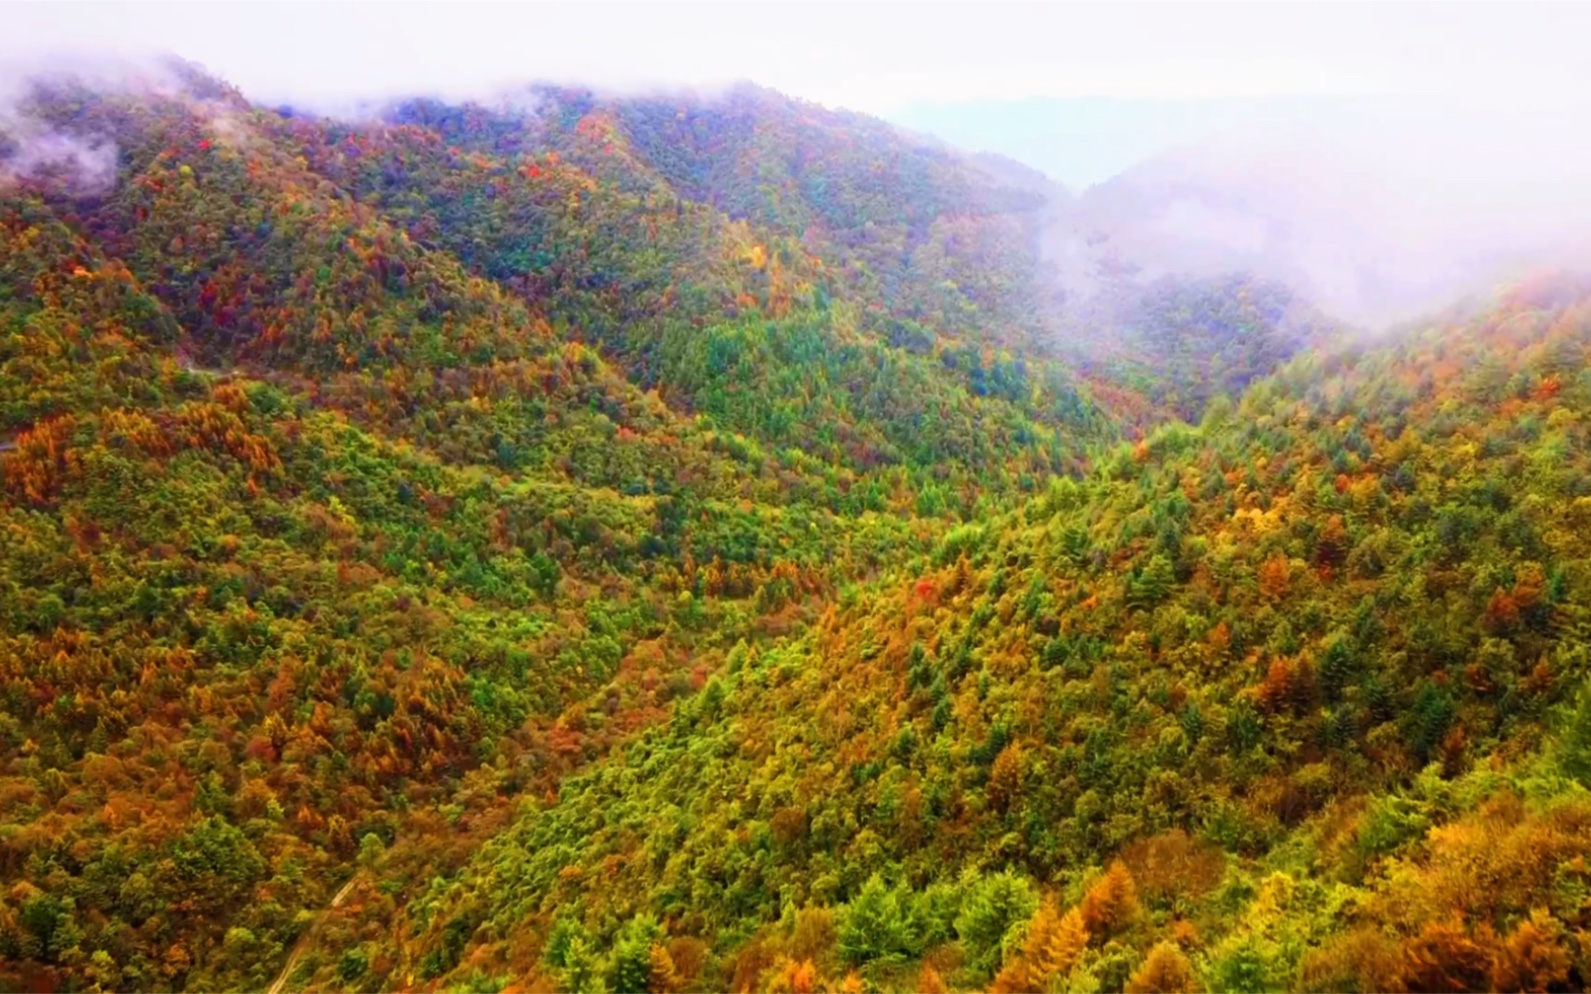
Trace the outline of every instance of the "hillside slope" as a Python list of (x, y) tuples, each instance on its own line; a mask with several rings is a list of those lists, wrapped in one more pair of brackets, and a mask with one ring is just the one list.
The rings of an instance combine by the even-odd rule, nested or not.
[(1585, 744), (1591, 705), (1582, 702), (1554, 743), (1554, 709), (1581, 696), (1591, 662), (1586, 532), (1591, 297), (1573, 283), (1529, 287), (1459, 327), (1436, 326), (1383, 349), (1296, 361), (1196, 428), (1166, 427), (1080, 482), (1063, 481), (1011, 514), (952, 531), (915, 574), (831, 606), (814, 629), (771, 646), (737, 645), (725, 675), (599, 769), (566, 782), (555, 803), (533, 803), (454, 880), (401, 910), (407, 967), (419, 981), (489, 988), (507, 982), (622, 989), (683, 970), (687, 987), (776, 990), (839, 984), (849, 971), (880, 987), (1175, 989), (1508, 989), (1583, 985), (1587, 971), (1585, 845), (1591, 835)]
[[(123, 89), (52, 80), (27, 98), (25, 140), (115, 150), (116, 173), (101, 185), (72, 157), (8, 171), (0, 202), (0, 741), (1, 985), (23, 988), (260, 989), (369, 847), (399, 847), (434, 872), (451, 866), (526, 793), (537, 794), (655, 720), (721, 668), (727, 648), (803, 627), (829, 596), (922, 550), (973, 508), (998, 505), (1085, 460), (1085, 441), (1113, 431), (1057, 364), (983, 339), (976, 321), (941, 334), (854, 292), (787, 234), (641, 184), (638, 173), (583, 168), (575, 146), (497, 159), (417, 123), (345, 126), (268, 112), (186, 66)], [(522, 255), (531, 236), (558, 264)]]
[(1098, 330), (1060, 321), (1042, 235), (1066, 201), (1036, 176), (761, 90), (634, 100), (540, 87), (509, 107), (402, 102), (374, 120), (342, 121), (265, 107), (179, 64), (118, 88), (57, 79), (30, 92), (0, 153), (0, 989), (648, 989), (1564, 989), (1591, 979), (1588, 555), (1591, 292), (1581, 280), (1548, 278), (1369, 345), (1328, 347), (1334, 327), (1284, 286), (1236, 275), (1128, 286)]

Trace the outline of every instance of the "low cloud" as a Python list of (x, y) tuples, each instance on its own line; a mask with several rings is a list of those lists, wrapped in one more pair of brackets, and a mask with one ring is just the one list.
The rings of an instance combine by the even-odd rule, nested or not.
[(63, 118), (57, 110), (47, 110), (49, 95), (77, 91), (183, 100), (206, 116), (219, 139), (242, 141), (245, 129), (237, 124), (241, 105), (231, 99), (233, 92), (199, 66), (171, 56), (78, 55), (56, 54), (8, 60), (0, 71), (0, 188), (29, 184), (77, 197), (102, 193), (115, 183), (120, 162), (117, 142), (104, 129), (82, 119)]
[(14, 186), (28, 180), (62, 187), (70, 192), (83, 195), (102, 192), (114, 183), (118, 161), (117, 146), (108, 139), (86, 138), (49, 128), (35, 119), (21, 116), (8, 117), (0, 110), (0, 187)]
[(154, 60), (130, 60), (119, 57), (76, 57), (57, 55), (27, 59), (8, 59), (0, 75), (0, 189), (28, 182), (79, 196), (101, 193), (114, 183), (118, 164), (118, 147), (110, 135), (98, 134), (69, 122), (51, 121), (40, 111), (39, 96), (52, 88), (81, 87), (97, 91), (170, 88), (170, 73)]
[(1535, 270), (1591, 264), (1591, 167), (1590, 110), (1569, 105), (1529, 106), (1497, 102), (1482, 106), (1412, 99), (1363, 101), (1331, 113), (1255, 122), (1152, 157), (1082, 195), (1052, 258), (1077, 295), (1091, 290), (1092, 268), (1105, 256), (1137, 264), (1144, 279), (1178, 272), (1199, 277), (1239, 269), (1286, 281), (1342, 317), (1372, 326), (1398, 321)]

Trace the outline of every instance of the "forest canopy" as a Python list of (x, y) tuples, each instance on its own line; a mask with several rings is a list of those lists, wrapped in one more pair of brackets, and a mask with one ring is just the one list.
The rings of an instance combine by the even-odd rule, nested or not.
[[(520, 110), (414, 99), (361, 122), (264, 107), (188, 65), (152, 87), (41, 83), (0, 133), (0, 547), (0, 990), (736, 990), (1568, 990), (1591, 980), (1591, 281), (1553, 273), (1375, 339), (1350, 336), (1288, 287), (1247, 275), (1115, 283), (1085, 335), (1045, 265), (1040, 236), (1058, 195), (1033, 178), (855, 116), (745, 86), (716, 97), (619, 98), (548, 86)], [(16, 168), (24, 141), (43, 132), (109, 157), (102, 183), (74, 156)]]

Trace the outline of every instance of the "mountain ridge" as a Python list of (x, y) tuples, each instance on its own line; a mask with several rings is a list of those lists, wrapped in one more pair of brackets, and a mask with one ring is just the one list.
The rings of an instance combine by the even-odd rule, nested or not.
[(20, 133), (115, 152), (115, 181), (99, 187), (81, 159), (25, 160), (0, 190), (0, 440), (0, 692), (0, 985), (23, 989), (736, 989), (1559, 989), (1591, 977), (1585, 841), (1591, 834), (1591, 622), (1585, 540), (1591, 284), (1548, 274), (1373, 340), (1349, 336), (1289, 287), (1249, 273), (1139, 282), (1127, 266), (1090, 311), (1064, 297), (1046, 266), (1046, 234), (1079, 205), (1032, 174), (760, 89), (633, 100), (550, 86), (521, 108), (415, 101), (356, 122), (261, 107), (194, 68), (145, 89), (59, 83), (33, 92)]

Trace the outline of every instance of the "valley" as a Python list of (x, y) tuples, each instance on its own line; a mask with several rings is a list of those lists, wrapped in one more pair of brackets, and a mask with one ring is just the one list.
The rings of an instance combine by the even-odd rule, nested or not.
[(47, 131), (61, 147), (114, 149), (114, 175), (98, 182), (71, 156), (4, 173), (0, 191), (0, 990), (936, 991), (1570, 990), (1591, 979), (1591, 279), (1551, 267), (1374, 335), (1272, 273), (1097, 271), (1085, 294), (1055, 263), (1050, 240), (1075, 199), (1034, 170), (747, 84), (717, 94), (610, 95), (570, 86), (536, 86), (497, 104), (399, 99), (362, 118), (263, 104), (192, 64), (174, 61), (135, 83), (51, 78), (27, 92), (0, 159)]

